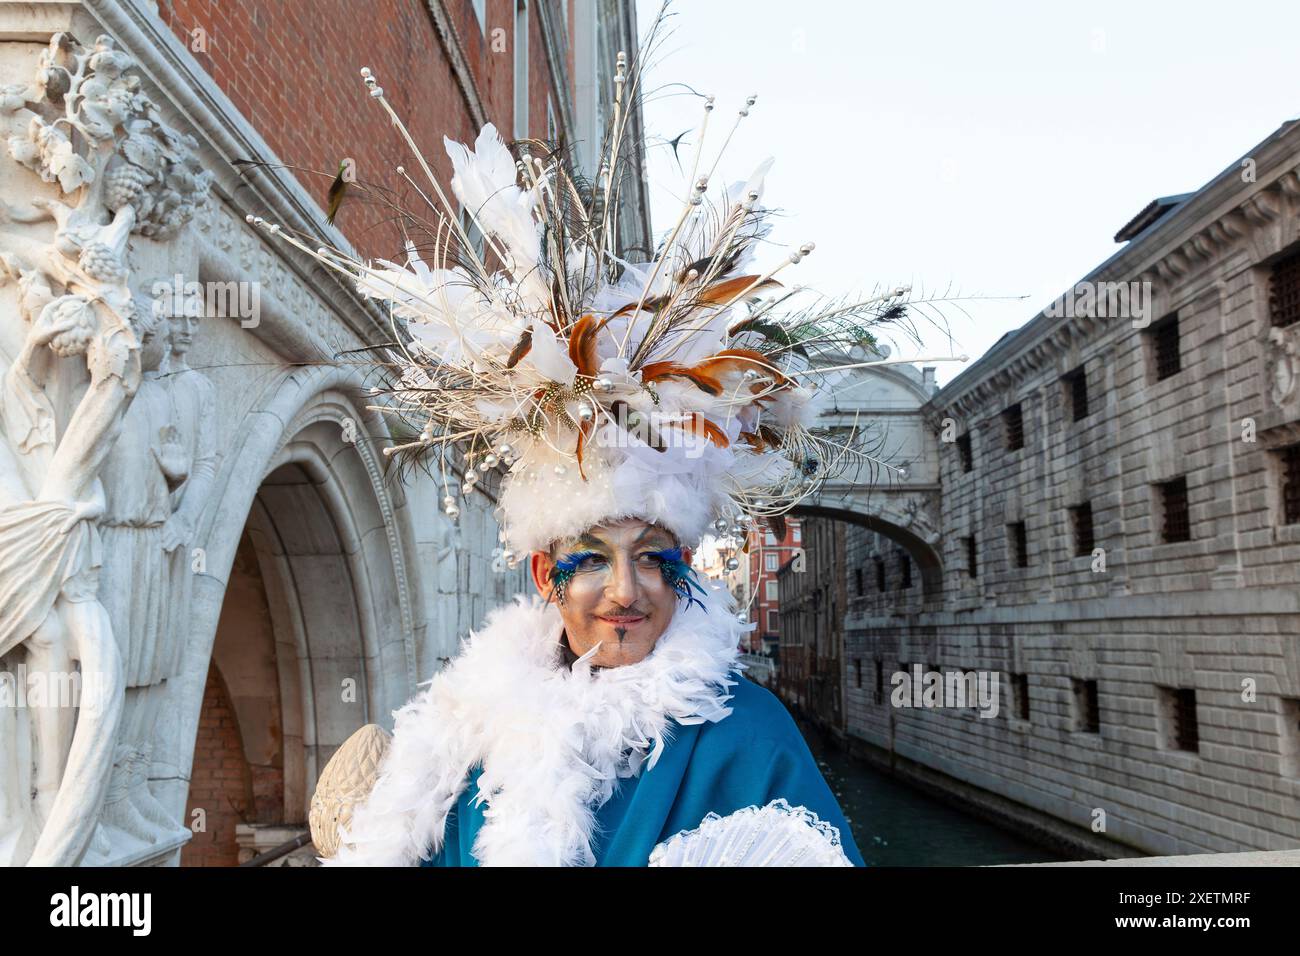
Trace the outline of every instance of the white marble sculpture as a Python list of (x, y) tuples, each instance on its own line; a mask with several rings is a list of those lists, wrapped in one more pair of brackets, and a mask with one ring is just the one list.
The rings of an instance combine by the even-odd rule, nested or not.
[[(196, 168), (193, 140), (166, 125), (130, 70), (133, 61), (104, 36), (87, 48), (66, 33), (56, 34), (39, 60), (34, 80), (0, 87), (0, 113), (10, 158), (50, 185), (32, 184), (30, 201), (0, 204), (0, 280), (13, 286), (19, 306), (0, 315), (0, 364), (4, 364), (0, 411), (0, 673), (22, 673), (29, 684), (56, 684), (73, 675), (80, 680), (79, 706), (0, 707), (0, 864), (71, 865), (83, 860), (109, 783), (124, 701), (125, 649), (131, 635), (115, 637), (102, 594), (103, 543), (96, 522), (110, 506), (100, 476), (142, 381), (141, 333), (149, 306), (132, 294), (127, 265), (132, 235), (163, 244), (185, 225), (206, 195), (211, 176)], [(180, 441), (161, 440), (162, 460), (181, 459)]]

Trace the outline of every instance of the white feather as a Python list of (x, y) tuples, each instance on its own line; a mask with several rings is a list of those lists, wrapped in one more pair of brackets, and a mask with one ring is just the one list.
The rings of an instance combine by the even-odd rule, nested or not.
[(455, 170), (451, 183), (452, 190), (483, 231), (499, 240), (508, 260), (507, 266), (520, 286), (520, 294), (529, 297), (536, 308), (544, 308), (549, 296), (545, 280), (538, 272), (540, 256), (540, 227), (534, 216), (538, 198), (534, 191), (521, 189), (517, 184), (516, 165), (492, 123), (484, 125), (476, 140), (474, 152), (444, 136), (444, 145)]
[(341, 831), (338, 855), (320, 861), (326, 866), (411, 865), (442, 846), (448, 814), (467, 785), (471, 767), (483, 763), (479, 788), (488, 809), (471, 852), (485, 866), (591, 865), (595, 812), (613, 793), (617, 780), (653, 767), (671, 731), (670, 717), (686, 725), (725, 719), (741, 637), (754, 626), (738, 622), (730, 593), (711, 587), (703, 598), (708, 613), (682, 603), (652, 652), (636, 664), (594, 671), (580, 666), (571, 671), (560, 666), (559, 636), (562, 624), (556, 607), (522, 597), (492, 613), (483, 627), (465, 642), (460, 655), (397, 713), (393, 739), (368, 799), (354, 809), (351, 826)]

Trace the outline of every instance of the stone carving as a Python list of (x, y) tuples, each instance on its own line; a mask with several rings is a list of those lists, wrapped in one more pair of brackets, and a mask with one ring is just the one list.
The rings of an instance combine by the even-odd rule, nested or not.
[(106, 862), (115, 851), (136, 841), (147, 845), (184, 831), (148, 789), (156, 729), (169, 687), (164, 683), (180, 674), (193, 576), (188, 548), (216, 472), (215, 393), (206, 377), (188, 367), (187, 356), (198, 320), (195, 301), (179, 302), (177, 298), (155, 300), (155, 326), (142, 340), (143, 380), (103, 472), (109, 508), (100, 521), (106, 547), (102, 600), (109, 612), (124, 660), (126, 697), (112, 779), (89, 862)]
[(1293, 328), (1274, 327), (1269, 330), (1268, 341), (1272, 348), (1268, 349), (1267, 359), (1271, 401), (1277, 406), (1282, 407), (1296, 400), (1296, 387), (1300, 377), (1300, 337)]
[[(211, 176), (197, 168), (193, 140), (166, 125), (142, 90), (131, 59), (103, 35), (90, 48), (60, 32), (42, 53), (33, 82), (0, 87), (0, 110), (9, 156), (49, 185), (27, 204), (0, 203), (0, 283), (13, 286), (18, 306), (0, 319), (0, 429), (0, 673), (24, 673), (27, 686), (79, 686), (80, 697), (23, 708), (0, 706), (0, 864), (72, 865), (83, 859), (108, 785), (124, 703), (124, 659), (130, 635), (114, 637), (113, 618), (100, 597), (104, 547), (95, 520), (109, 513), (111, 499), (100, 477), (162, 343), (157, 323), (130, 289), (126, 254), (130, 235), (166, 242), (186, 224), (207, 193)], [(152, 426), (156, 392), (152, 383), (128, 433)], [(180, 454), (163, 439), (158, 467), (175, 482)]]
[(941, 536), (934, 523), (930, 502), (920, 497), (912, 497), (907, 500), (903, 506), (903, 526), (914, 533), (929, 545), (935, 545), (939, 540)]

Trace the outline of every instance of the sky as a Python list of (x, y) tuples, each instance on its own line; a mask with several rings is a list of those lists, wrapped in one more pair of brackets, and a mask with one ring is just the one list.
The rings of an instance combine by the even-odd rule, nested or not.
[[(667, 142), (687, 130), (678, 153), (688, 174), (703, 110), (702, 93), (717, 97), (703, 146), (707, 168), (749, 93), (759, 98), (726, 147), (714, 183), (744, 180), (765, 157), (775, 156), (763, 200), (782, 211), (760, 265), (773, 265), (796, 245), (812, 239), (816, 250), (780, 278), (836, 297), (900, 285), (964, 298), (943, 308), (941, 324), (922, 323), (923, 342), (895, 338), (894, 356), (978, 356), (1117, 250), (1113, 235), (1154, 197), (1195, 191), (1300, 112), (1296, 43), (1300, 30), (1300, 3), (1114, 2), (1065, 3), (788, 0), (673, 0), (664, 39), (649, 62), (643, 102), (653, 225), (658, 238), (679, 216), (686, 184)], [(642, 35), (659, 9), (659, 0), (637, 0)], [(941, 385), (962, 371), (957, 361), (935, 364)]]

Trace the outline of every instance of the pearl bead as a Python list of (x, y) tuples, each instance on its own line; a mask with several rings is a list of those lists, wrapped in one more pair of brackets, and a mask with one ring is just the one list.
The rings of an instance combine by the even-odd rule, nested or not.
[(567, 470), (565, 466), (561, 464), (557, 464), (554, 468), (554, 472), (557, 476), (561, 476), (565, 475)]
[(485, 458), (482, 464), (487, 466), (488, 469), (494, 467), (500, 462), (496, 455), (488, 454)]

